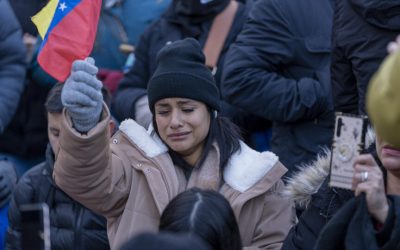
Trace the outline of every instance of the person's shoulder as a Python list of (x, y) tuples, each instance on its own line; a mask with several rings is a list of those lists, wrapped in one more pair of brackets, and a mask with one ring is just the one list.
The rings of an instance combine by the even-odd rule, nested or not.
[(47, 162), (43, 162), (34, 166), (25, 172), (21, 177), (17, 185), (19, 185), (19, 183), (28, 183), (33, 184), (39, 182), (40, 179), (43, 178), (43, 171), (45, 171)]

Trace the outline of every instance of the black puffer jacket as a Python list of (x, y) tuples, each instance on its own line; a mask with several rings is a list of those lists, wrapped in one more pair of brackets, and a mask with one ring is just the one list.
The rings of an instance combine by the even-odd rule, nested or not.
[(54, 163), (53, 158), (53, 154), (50, 147), (48, 147), (46, 157), (46, 162), (38, 165), (29, 170), (20, 180), (15, 189), (9, 209), (9, 227), (7, 232), (6, 249), (20, 249), (21, 231), (21, 217), (18, 208), (21, 204), (44, 202), (48, 204), (50, 211), (50, 224), (51, 246), (52, 250), (65, 250), (69, 249), (80, 250), (95, 250), (110, 249), (106, 229), (106, 219), (103, 217), (94, 213), (69, 197), (62, 190), (55, 186), (52, 177)]
[[(113, 99), (112, 108), (113, 113), (118, 120), (122, 120), (128, 118), (135, 118), (135, 105), (136, 101), (147, 93), (147, 85), (148, 81), (154, 72), (156, 67), (156, 56), (159, 51), (166, 43), (190, 37), (197, 39), (202, 47), (204, 46), (214, 17), (223, 10), (230, 1), (224, 0), (215, 0), (209, 3), (212, 5), (207, 9), (203, 15), (192, 16), (183, 14), (176, 6), (183, 0), (174, 0), (161, 18), (150, 26), (141, 37), (135, 51), (135, 62), (133, 67), (125, 76), (121, 82)], [(219, 58), (215, 78), (219, 86), (221, 79), (221, 74), (226, 53), (230, 45), (241, 30), (252, 4), (252, 0), (245, 4), (240, 3), (234, 21), (227, 37)], [(267, 121), (253, 116), (249, 113), (238, 109), (224, 102), (222, 106), (221, 114), (232, 118), (235, 123), (246, 130), (253, 131), (269, 125)], [(195, 11), (193, 9), (188, 11)]]
[(348, 113), (359, 114), (365, 114), (365, 96), (369, 80), (376, 71), (383, 60), (387, 55), (386, 47), (389, 42), (394, 40), (396, 36), (400, 33), (400, 1), (396, 0), (335, 0), (335, 9), (332, 39), (332, 64), (331, 71), (335, 110)]

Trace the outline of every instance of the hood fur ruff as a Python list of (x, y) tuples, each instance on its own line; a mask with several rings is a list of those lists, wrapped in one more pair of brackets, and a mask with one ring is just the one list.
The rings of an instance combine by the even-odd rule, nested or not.
[[(330, 149), (325, 148), (322, 153), (318, 155), (316, 160), (307, 165), (300, 166), (298, 171), (286, 180), (286, 186), (282, 194), (292, 199), (299, 208), (307, 208), (311, 201), (312, 195), (316, 193), (319, 189), (325, 179), (329, 174), (330, 169), (331, 151)], [(365, 145), (368, 147), (375, 141), (375, 134), (372, 128), (369, 128), (367, 132)]]
[[(270, 169), (278, 162), (278, 157), (271, 152), (258, 152), (252, 149), (242, 142), (240, 142), (240, 150), (231, 156), (223, 174), (224, 181), (236, 190), (243, 192), (252, 187), (267, 174)], [(131, 119), (127, 119), (121, 123), (119, 129), (131, 139), (137, 146), (141, 148), (148, 157), (152, 158), (168, 151), (167, 147), (161, 140), (155, 132), (151, 125), (147, 131)]]

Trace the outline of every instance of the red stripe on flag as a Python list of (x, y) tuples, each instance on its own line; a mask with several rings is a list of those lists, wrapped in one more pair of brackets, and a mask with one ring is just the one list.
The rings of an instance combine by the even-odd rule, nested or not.
[(90, 55), (96, 37), (97, 27), (101, 6), (101, 0), (83, 0), (66, 16), (55, 26), (49, 34), (47, 40), (38, 56), (38, 62), (44, 70), (59, 81), (64, 82), (70, 73), (72, 62), (77, 59), (83, 59)]

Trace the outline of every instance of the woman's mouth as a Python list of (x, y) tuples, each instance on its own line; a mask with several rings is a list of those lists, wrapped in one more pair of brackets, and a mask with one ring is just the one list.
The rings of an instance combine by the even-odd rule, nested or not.
[(168, 139), (169, 138), (172, 140), (181, 140), (185, 139), (188, 134), (190, 134), (190, 132), (181, 132), (179, 133), (173, 133), (168, 135)]
[(398, 148), (397, 148), (390, 146), (384, 146), (382, 149), (382, 154), (384, 154), (392, 156), (400, 157), (400, 149)]

